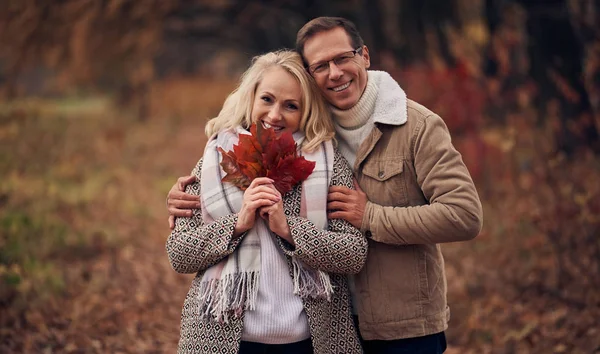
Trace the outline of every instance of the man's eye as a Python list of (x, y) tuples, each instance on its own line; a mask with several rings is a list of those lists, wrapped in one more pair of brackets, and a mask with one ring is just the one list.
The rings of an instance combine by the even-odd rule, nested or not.
[(349, 61), (352, 57), (348, 55), (343, 55), (345, 56), (341, 56), (335, 59), (336, 64), (343, 64)]
[(321, 72), (325, 71), (328, 65), (324, 63), (318, 65), (314, 68), (314, 72)]

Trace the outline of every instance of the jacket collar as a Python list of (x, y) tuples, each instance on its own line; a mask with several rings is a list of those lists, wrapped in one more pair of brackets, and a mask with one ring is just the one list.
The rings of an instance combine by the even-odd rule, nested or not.
[[(379, 91), (372, 116), (373, 122), (381, 124), (400, 126), (407, 122), (407, 97), (405, 93), (398, 84), (387, 72), (379, 71), (369, 71), (369, 79), (378, 80)], [(354, 169), (355, 172), (360, 165), (367, 157), (383, 134), (376, 124), (372, 131), (363, 142), (357, 152)]]
[(390, 125), (402, 125), (406, 123), (407, 119), (407, 97), (405, 92), (393, 78), (386, 71), (368, 71), (369, 75), (369, 80), (375, 80), (379, 88), (374, 110), (372, 115), (374, 123), (380, 123)]

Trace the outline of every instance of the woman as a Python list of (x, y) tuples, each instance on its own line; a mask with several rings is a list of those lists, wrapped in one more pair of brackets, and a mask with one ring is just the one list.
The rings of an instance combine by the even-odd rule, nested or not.
[[(366, 261), (367, 241), (358, 230), (343, 220), (326, 220), (327, 189), (332, 185), (353, 186), (352, 174), (346, 162), (332, 144), (333, 126), (327, 109), (311, 79), (304, 70), (300, 56), (292, 51), (278, 51), (257, 57), (243, 76), (237, 89), (227, 98), (219, 115), (207, 123), (206, 133), (210, 138), (203, 157), (192, 172), (197, 180), (186, 188), (188, 193), (200, 196), (201, 208), (190, 217), (176, 219), (176, 227), (167, 240), (167, 251), (172, 267), (179, 273), (196, 273), (183, 307), (179, 353), (360, 353), (361, 349), (351, 316), (348, 286), (345, 274), (357, 273)], [(275, 133), (290, 132), (307, 160), (316, 162), (315, 169), (307, 179), (282, 196), (269, 178), (256, 178), (245, 191), (221, 180), (223, 172), (219, 165), (219, 147), (228, 152), (237, 142), (240, 134), (246, 134), (252, 123), (275, 129)]]

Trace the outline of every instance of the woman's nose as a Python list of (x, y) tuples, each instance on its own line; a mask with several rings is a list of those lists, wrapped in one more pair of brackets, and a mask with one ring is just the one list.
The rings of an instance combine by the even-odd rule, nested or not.
[(279, 105), (275, 104), (270, 109), (268, 113), (268, 117), (272, 120), (280, 120), (281, 118), (281, 111)]

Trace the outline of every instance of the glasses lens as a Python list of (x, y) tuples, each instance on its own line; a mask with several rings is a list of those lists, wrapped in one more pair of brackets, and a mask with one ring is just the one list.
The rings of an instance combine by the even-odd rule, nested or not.
[(309, 70), (310, 70), (312, 74), (320, 74), (325, 72), (327, 68), (328, 64), (329, 63), (320, 63), (322, 64), (317, 64), (310, 67)]
[(349, 51), (351, 52), (347, 52), (340, 55), (334, 59), (335, 64), (339, 66), (348, 63), (355, 55), (355, 51)]
[[(338, 66), (343, 65), (349, 62), (356, 54), (356, 53), (360, 52), (362, 48), (358, 48), (358, 49), (351, 51), (343, 53), (339, 55), (330, 61), (332, 61)], [(309, 72), (313, 75), (325, 74), (329, 70), (329, 60), (328, 62), (316, 64), (309, 66)]]

